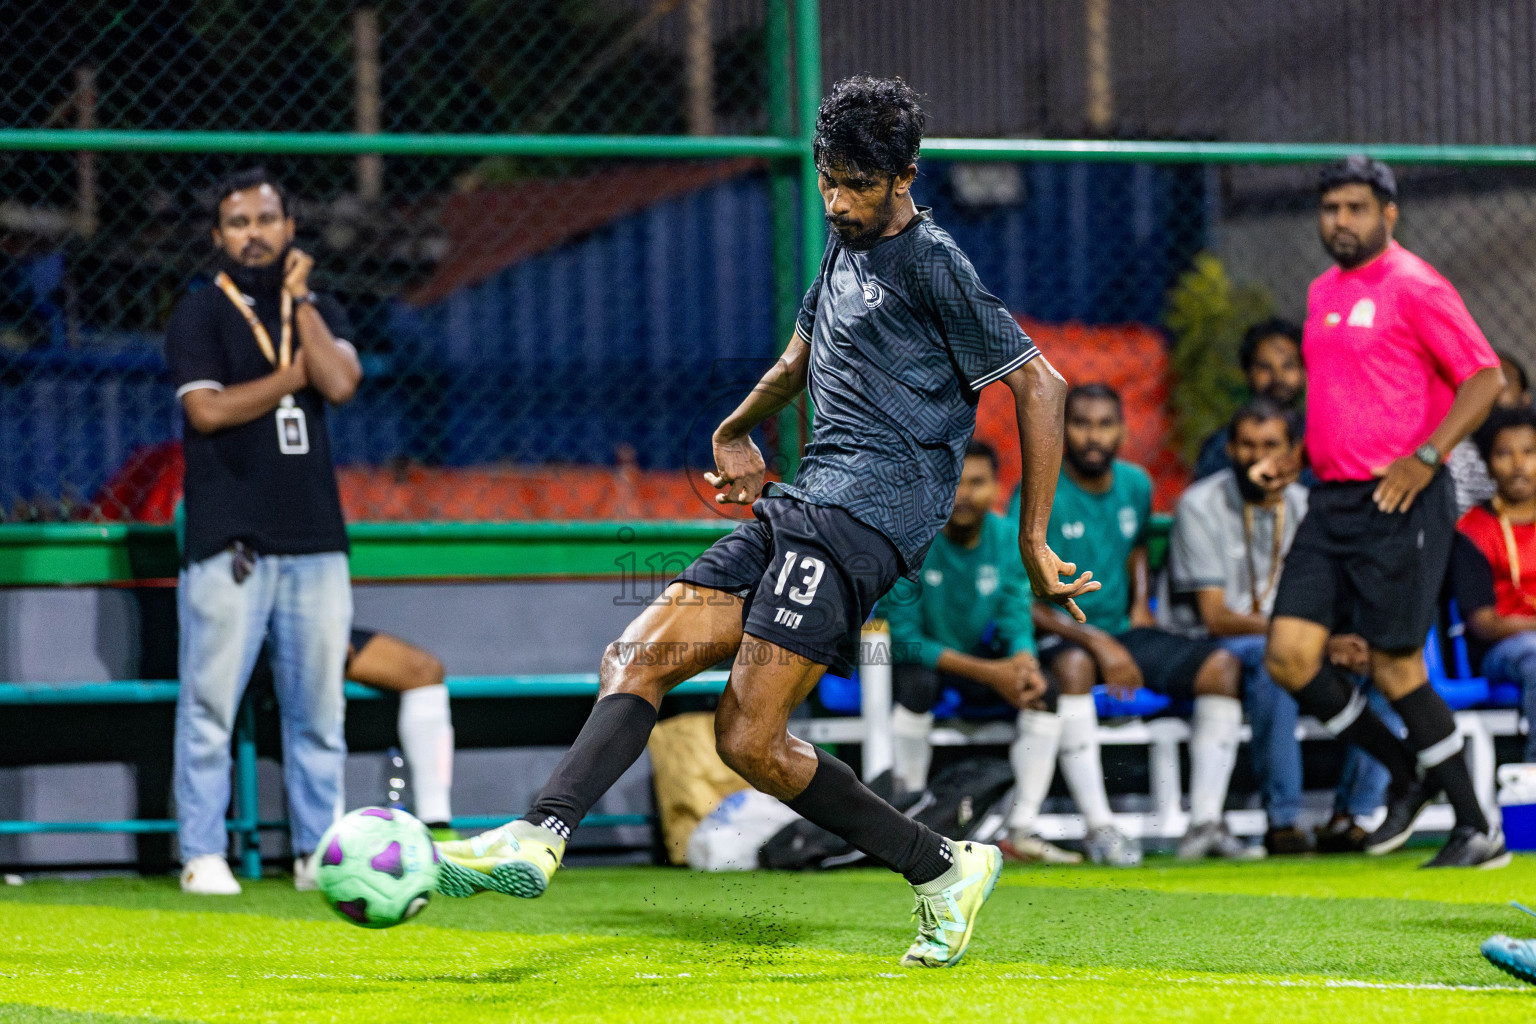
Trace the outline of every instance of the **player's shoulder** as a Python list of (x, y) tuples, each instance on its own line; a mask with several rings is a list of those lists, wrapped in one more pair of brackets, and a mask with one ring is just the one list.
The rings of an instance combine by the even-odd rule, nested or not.
[(1415, 292), (1432, 291), (1455, 291), (1451, 282), (1426, 260), (1394, 241), (1385, 255), (1393, 280), (1400, 290)]
[[(1228, 488), (1235, 488), (1235, 472), (1230, 466), (1190, 484), (1179, 498), (1176, 507), (1176, 515), (1182, 516), (1194, 512), (1206, 513), (1227, 501)], [(1128, 463), (1138, 470), (1142, 468)], [(1150, 488), (1150, 477), (1147, 484)]]
[(1120, 488), (1137, 492), (1146, 492), (1150, 494), (1152, 487), (1151, 477), (1147, 470), (1138, 464), (1117, 458), (1114, 462), (1115, 480), (1115, 485)]
[(1496, 515), (1487, 504), (1478, 504), (1469, 509), (1457, 522), (1457, 529), (1475, 541), (1502, 532)]
[(1338, 265), (1334, 264), (1313, 279), (1308, 288), (1309, 306), (1319, 293), (1324, 292), (1337, 284), (1342, 272)]
[(925, 208), (920, 211), (917, 223), (902, 233), (899, 241), (903, 243), (906, 257), (916, 266), (929, 267), (936, 265), (951, 265), (968, 259), (951, 235), (933, 221), (930, 213)]
[(203, 328), (212, 323), (219, 311), (219, 303), (228, 303), (227, 297), (217, 288), (208, 283), (194, 283), (181, 295), (173, 306), (167, 325), (167, 332), (172, 335), (182, 330)]

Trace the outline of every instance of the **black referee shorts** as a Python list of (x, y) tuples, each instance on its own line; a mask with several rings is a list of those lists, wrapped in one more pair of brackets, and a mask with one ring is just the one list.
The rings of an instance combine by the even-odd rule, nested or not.
[(1308, 619), (1336, 632), (1346, 630), (1358, 633), (1374, 648), (1391, 653), (1408, 653), (1421, 649), (1436, 615), (1438, 596), (1447, 568), (1456, 519), (1454, 487), (1448, 471), (1441, 469), (1406, 513), (1382, 513), (1371, 499), (1378, 481), (1322, 483), (1310, 492), (1308, 511), (1297, 532), (1279, 582), (1273, 614)]
[(858, 647), (862, 626), (878, 601), (901, 576), (901, 558), (886, 536), (858, 521), (841, 508), (819, 506), (782, 496), (761, 499), (753, 505), (754, 518), (717, 542), (674, 580), (728, 592), (743, 598), (743, 631), (830, 667), (835, 674), (849, 676), (858, 663)]

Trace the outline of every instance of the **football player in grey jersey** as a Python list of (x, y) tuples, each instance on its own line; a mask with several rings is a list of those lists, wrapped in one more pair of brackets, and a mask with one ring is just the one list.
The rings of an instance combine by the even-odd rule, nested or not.
[[(604, 654), (600, 697), (580, 735), (524, 818), (469, 840), (442, 844), (444, 893), (465, 896), (488, 890), (529, 897), (543, 893), (571, 834), (593, 804), (643, 752), (661, 701), (672, 687), (733, 653), (735, 660), (716, 717), (717, 748), (724, 761), (758, 788), (905, 877), (914, 889), (919, 934), (900, 962), (906, 967), (943, 967), (959, 962), (1002, 867), (997, 847), (949, 840), (901, 814), (863, 785), (846, 764), (787, 732), (788, 714), (807, 697), (828, 667), (855, 664), (861, 625), (896, 579), (919, 572), (928, 546), (949, 517), (981, 387), (1000, 379), (1015, 395), (1024, 465), (1019, 551), (1035, 594), (1080, 615), (1072, 598), (1100, 585), (1056, 558), (1045, 539), (1060, 462), (1065, 384), (998, 299), (985, 291), (965, 255), (911, 198), (925, 117), (914, 92), (900, 80), (859, 76), (839, 82), (820, 106), (815, 143), (820, 191), (833, 235), (783, 355), (714, 434), (715, 472), (704, 474), (721, 504), (751, 504), (755, 515), (684, 571)], [(815, 429), (793, 484), (765, 484), (765, 463), (749, 432), (807, 390), (816, 407)]]

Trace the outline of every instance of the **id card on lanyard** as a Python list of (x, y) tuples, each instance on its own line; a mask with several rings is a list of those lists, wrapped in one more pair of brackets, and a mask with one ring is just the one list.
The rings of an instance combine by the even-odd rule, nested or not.
[[(276, 367), (286, 369), (292, 362), (293, 312), (293, 298), (285, 288), (281, 295), (281, 334), (279, 346), (275, 350), (269, 333), (227, 273), (220, 271), (215, 282), (246, 320), (263, 355)], [(296, 404), (292, 395), (285, 395), (274, 413), (280, 452), (286, 455), (304, 455), (310, 451), (305, 413)]]

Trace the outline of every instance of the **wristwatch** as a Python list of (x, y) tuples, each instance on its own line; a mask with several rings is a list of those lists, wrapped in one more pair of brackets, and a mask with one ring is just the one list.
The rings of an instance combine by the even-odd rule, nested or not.
[(294, 302), (295, 306), (306, 304), (314, 305), (317, 300), (316, 293), (311, 290), (302, 295), (294, 297)]
[(1414, 451), (1414, 457), (1432, 469), (1438, 469), (1442, 463), (1442, 454), (1432, 443), (1426, 442)]

